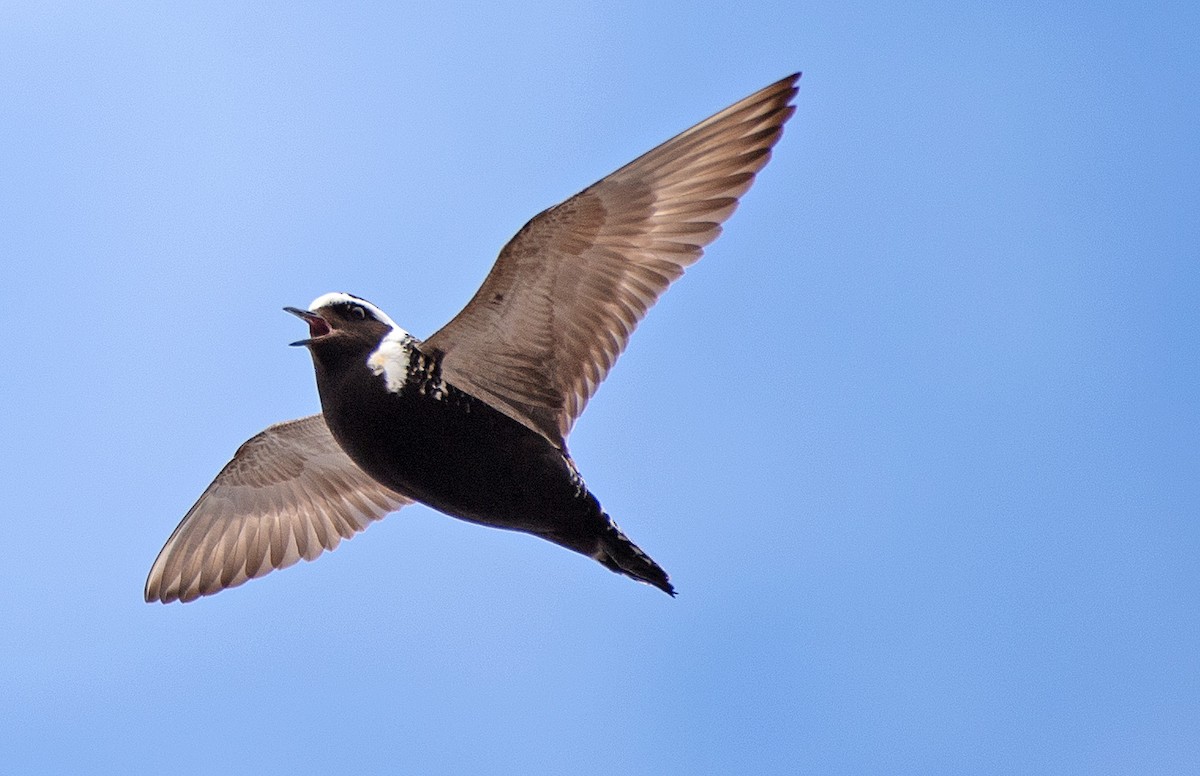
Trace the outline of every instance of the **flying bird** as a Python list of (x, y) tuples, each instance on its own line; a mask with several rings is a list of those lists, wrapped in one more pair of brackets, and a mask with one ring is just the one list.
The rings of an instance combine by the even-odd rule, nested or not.
[(715, 238), (765, 163), (793, 111), (798, 72), (746, 97), (530, 220), (506, 245), (475, 296), (448, 324), (423, 341), (406, 332), (376, 305), (347, 293), (325, 293), (304, 309), (284, 308), (307, 322), (310, 336), (295, 343), (311, 351), (322, 412), (273, 425), (244, 443), (175, 529), (151, 568), (144, 592), (147, 602), (191, 601), (318, 555), (391, 512), (415, 501), (470, 522), (528, 533), (590, 557), (611, 570), (676, 594), (666, 572), (619, 529), (585, 484), (566, 447), (569, 432), (650, 307)]

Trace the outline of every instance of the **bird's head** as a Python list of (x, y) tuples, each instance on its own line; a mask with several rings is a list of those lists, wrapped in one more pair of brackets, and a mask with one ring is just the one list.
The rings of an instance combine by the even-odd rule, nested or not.
[(338, 292), (325, 294), (314, 300), (306, 310), (288, 306), (283, 309), (305, 321), (309, 326), (309, 338), (290, 343), (295, 346), (307, 346), (320, 361), (333, 352), (349, 354), (374, 349), (385, 336), (397, 328), (393, 321), (380, 309), (368, 301), (345, 293)]

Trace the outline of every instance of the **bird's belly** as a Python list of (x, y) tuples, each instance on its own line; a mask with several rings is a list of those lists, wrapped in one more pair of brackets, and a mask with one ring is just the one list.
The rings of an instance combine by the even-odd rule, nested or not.
[(599, 507), (564, 454), (540, 435), (476, 399), (453, 389), (434, 396), (412, 390), (368, 400), (356, 407), (341, 408), (334, 419), (327, 418), (339, 442), (361, 468), (387, 486), (449, 515), (483, 524), (543, 534), (553, 522), (599, 513)]

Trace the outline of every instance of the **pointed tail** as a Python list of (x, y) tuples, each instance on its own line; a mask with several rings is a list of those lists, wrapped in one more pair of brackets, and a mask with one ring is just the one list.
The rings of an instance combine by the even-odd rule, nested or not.
[(591, 556), (612, 571), (623, 574), (652, 585), (674, 597), (676, 593), (669, 580), (667, 573), (651, 558), (633, 542), (608, 517), (606, 526), (602, 533), (595, 551)]

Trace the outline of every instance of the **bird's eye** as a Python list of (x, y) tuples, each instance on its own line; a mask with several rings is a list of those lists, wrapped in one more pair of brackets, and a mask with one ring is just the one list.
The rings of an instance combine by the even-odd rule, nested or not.
[(350, 308), (351, 316), (358, 320), (365, 320), (366, 316), (366, 312), (364, 308), (360, 306), (355, 305)]

